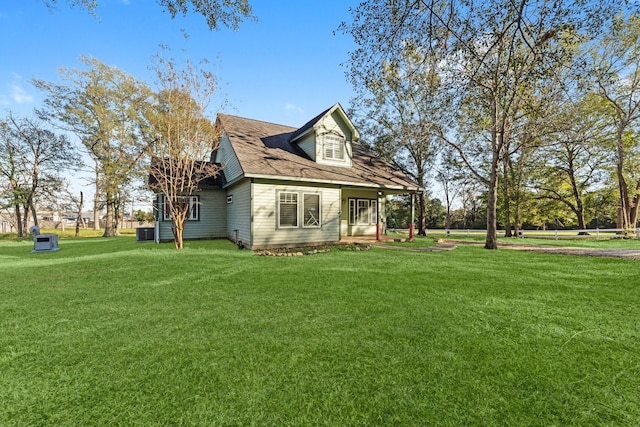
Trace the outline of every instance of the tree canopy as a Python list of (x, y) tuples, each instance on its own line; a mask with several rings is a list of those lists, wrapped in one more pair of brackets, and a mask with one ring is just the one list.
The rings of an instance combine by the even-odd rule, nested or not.
[[(437, 90), (446, 103), (439, 106), (447, 115), (435, 116), (440, 139), (455, 149), (471, 174), (486, 187), (487, 213), (487, 235), (485, 248), (496, 249), (497, 243), (499, 181), (505, 179), (511, 156), (522, 151), (525, 145), (536, 145), (554, 111), (548, 106), (565, 89), (559, 77), (584, 59), (578, 57), (580, 44), (606, 32), (610, 17), (629, 5), (625, 0), (562, 0), (551, 2), (544, 0), (430, 0), (413, 2), (387, 2), (365, 1), (352, 9), (353, 23), (342, 25), (342, 30), (352, 35), (358, 47), (350, 53), (349, 74), (363, 77), (351, 80), (358, 89), (374, 94), (371, 83), (381, 79), (388, 64), (396, 64), (404, 59), (408, 46), (417, 56), (415, 63), (436, 63), (439, 79), (422, 79), (429, 83), (418, 90), (429, 91), (437, 81)], [(413, 132), (420, 134), (420, 126), (413, 125)]]
[[(201, 15), (206, 19), (209, 29), (213, 30), (222, 27), (227, 27), (237, 30), (241, 22), (246, 19), (255, 19), (252, 8), (247, 0), (155, 0), (159, 5), (170, 14), (172, 19), (179, 14), (186, 16), (189, 12), (194, 12)], [(84, 8), (92, 14), (97, 16), (97, 9), (100, 3), (100, 0), (64, 0), (68, 5)], [(55, 8), (60, 2), (60, 0), (41, 0), (48, 8)]]

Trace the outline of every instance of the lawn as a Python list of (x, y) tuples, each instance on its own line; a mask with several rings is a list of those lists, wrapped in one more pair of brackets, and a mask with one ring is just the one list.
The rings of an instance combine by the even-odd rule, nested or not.
[(366, 251), (335, 251), (300, 257), (262, 257), (224, 241), (188, 242), (185, 250), (177, 253), (170, 244), (137, 243), (131, 238), (60, 240), (60, 252), (31, 254), (31, 241), (0, 243), (0, 425), (578, 425), (636, 425), (640, 417), (640, 282), (637, 261), (541, 254), (463, 246), (449, 252), (416, 252), (377, 248)]

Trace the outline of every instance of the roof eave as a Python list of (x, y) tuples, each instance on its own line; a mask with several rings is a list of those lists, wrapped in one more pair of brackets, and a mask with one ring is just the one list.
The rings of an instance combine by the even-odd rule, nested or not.
[[(290, 181), (297, 182), (317, 183), (322, 184), (340, 185), (345, 186), (363, 187), (375, 189), (382, 189), (398, 191), (415, 192), (419, 192), (423, 190), (420, 186), (389, 185), (370, 183), (362, 183), (350, 181), (324, 179), (275, 175), (261, 174), (245, 174), (244, 178)], [(234, 182), (238, 182), (237, 178)]]

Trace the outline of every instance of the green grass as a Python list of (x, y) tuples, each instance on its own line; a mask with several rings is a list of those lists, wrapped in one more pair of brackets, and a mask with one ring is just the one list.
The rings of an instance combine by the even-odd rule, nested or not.
[[(68, 225), (64, 231), (57, 229), (41, 229), (40, 234), (57, 234), (62, 239), (75, 239), (75, 227), (71, 226), (70, 228)], [(18, 238), (17, 233), (13, 232), (14, 233), (0, 233), (0, 242), (25, 241), (33, 242), (31, 235), (23, 238)], [(90, 229), (79, 229), (79, 238), (89, 238), (102, 237), (105, 229), (96, 230)], [(136, 236), (136, 230), (132, 228), (127, 229), (118, 229), (121, 236)]]
[(527, 425), (636, 425), (640, 415), (640, 292), (637, 261), (565, 256), (463, 247), (447, 252), (413, 252), (374, 248), (369, 251), (337, 251), (302, 257), (261, 257), (225, 241), (188, 242), (185, 250), (177, 253), (171, 244), (136, 243), (131, 236), (113, 239), (60, 240), (60, 252), (31, 254), (32, 242), (0, 242), (0, 425)]

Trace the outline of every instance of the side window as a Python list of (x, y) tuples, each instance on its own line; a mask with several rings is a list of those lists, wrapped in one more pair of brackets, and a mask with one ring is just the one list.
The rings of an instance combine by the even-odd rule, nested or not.
[(356, 223), (356, 199), (349, 199), (349, 225), (355, 225)]
[(298, 193), (292, 192), (281, 192), (279, 195), (278, 209), (279, 207), (279, 221), (278, 223), (279, 227), (298, 227)]
[[(199, 196), (183, 196), (177, 199), (177, 203), (189, 204), (189, 214), (187, 218), (188, 221), (195, 221), (199, 220)], [(165, 195), (164, 200), (163, 218), (166, 222), (171, 220), (171, 204), (168, 198)]]
[(311, 194), (307, 193), (303, 195), (303, 227), (320, 227), (321, 223), (320, 210), (320, 194)]

